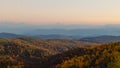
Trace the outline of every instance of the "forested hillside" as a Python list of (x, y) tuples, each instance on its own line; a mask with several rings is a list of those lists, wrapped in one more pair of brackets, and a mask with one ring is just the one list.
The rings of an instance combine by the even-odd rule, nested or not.
[(56, 68), (120, 68), (120, 42), (112, 42), (114, 43), (105, 44), (97, 46), (93, 46), (84, 48), (79, 48), (69, 51), (66, 53), (62, 54), (58, 56), (60, 58), (57, 58), (57, 61), (60, 60), (60, 62), (54, 63), (56, 62), (52, 63), (56, 65)]
[(120, 42), (113, 42), (106, 44), (99, 44), (87, 42), (76, 41), (70, 40), (44, 40), (28, 38), (23, 38), (9, 39), (1, 38), (0, 41), (0, 68), (120, 68)]
[(96, 45), (96, 43), (84, 42), (77, 41), (67, 40), (42, 40), (38, 39), (26, 38), (19, 38), (13, 39), (1, 38), (0, 41), (0, 68), (21, 68), (19, 67), (24, 68), (34, 68), (43, 66), (43, 64), (47, 62), (44, 61), (47, 61), (48, 57), (59, 54), (63, 53), (72, 49), (75, 48), (83, 46), (94, 45)]

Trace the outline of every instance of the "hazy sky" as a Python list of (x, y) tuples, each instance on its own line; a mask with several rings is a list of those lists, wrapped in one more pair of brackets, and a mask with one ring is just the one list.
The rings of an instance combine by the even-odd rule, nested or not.
[(32, 24), (89, 24), (93, 25), (104, 24), (120, 24), (120, 0), (0, 0), (0, 21), (3, 22), (17, 22), (15, 23), (22, 22)]

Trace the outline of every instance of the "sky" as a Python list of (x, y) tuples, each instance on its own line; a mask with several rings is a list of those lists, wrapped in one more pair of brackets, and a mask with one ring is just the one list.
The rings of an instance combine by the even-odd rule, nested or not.
[(22, 23), (36, 25), (49, 25), (56, 24), (60, 25), (64, 24), (66, 25), (73, 24), (90, 25), (97, 25), (114, 24), (120, 24), (120, 0), (0, 0), (0, 22), (5, 23), (3, 22), (12, 23), (10, 22), (18, 23)]

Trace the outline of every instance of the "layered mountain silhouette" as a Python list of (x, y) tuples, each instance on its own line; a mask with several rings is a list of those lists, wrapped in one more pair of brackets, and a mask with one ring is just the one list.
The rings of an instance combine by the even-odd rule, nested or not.
[(120, 41), (120, 36), (114, 36), (106, 35), (102, 35), (104, 36), (91, 37), (86, 37), (79, 40), (85, 41), (94, 42), (102, 43), (115, 42), (116, 40), (116, 42)]
[(77, 40), (84, 41), (93, 42), (102, 43), (106, 43), (116, 41), (120, 41), (120, 36), (104, 35), (100, 36), (97, 36), (93, 37), (95, 36), (89, 37), (82, 37), (82, 38), (79, 36), (74, 36), (60, 35), (56, 34), (42, 35), (41, 34), (39, 35), (28, 36), (24, 35), (9, 33), (0, 33), (0, 38), (21, 38), (28, 37), (40, 39), (57, 39), (55, 40), (59, 39), (63, 40), (61, 39), (72, 40)]
[(0, 38), (15, 38), (22, 37), (26, 37), (23, 35), (15, 34), (11, 33), (7, 33), (3, 32), (4, 33), (0, 33)]

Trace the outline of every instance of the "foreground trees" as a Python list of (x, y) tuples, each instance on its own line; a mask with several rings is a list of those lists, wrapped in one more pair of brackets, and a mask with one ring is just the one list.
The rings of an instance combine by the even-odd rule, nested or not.
[[(0, 68), (120, 68), (120, 42), (114, 42), (107, 44), (96, 45), (96, 47), (93, 43), (93, 46), (81, 46), (79, 45), (83, 44), (83, 43), (78, 41), (64, 40), (41, 40), (20, 38), (18, 39), (0, 39)], [(87, 44), (88, 45), (88, 41)], [(91, 44), (90, 42), (89, 44)], [(85, 41), (84, 43), (85, 44)]]
[[(81, 56), (74, 57), (70, 59), (64, 61), (60, 64), (58, 64), (57, 63), (56, 68), (120, 68), (120, 44), (118, 41), (117, 43), (113, 42), (115, 43), (106, 44), (98, 46), (92, 46), (87, 49), (87, 51), (83, 51), (84, 54)], [(79, 55), (79, 52), (78, 53)]]

